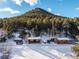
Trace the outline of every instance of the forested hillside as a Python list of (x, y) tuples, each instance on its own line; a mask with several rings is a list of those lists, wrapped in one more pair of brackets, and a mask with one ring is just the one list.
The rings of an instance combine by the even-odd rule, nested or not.
[(32, 10), (28, 12), (27, 12), (24, 14), (20, 16), (8, 18), (0, 19), (0, 28), (3, 29), (7, 30), (8, 31), (12, 31), (18, 29), (26, 29), (24, 28), (30, 29), (34, 29), (35, 31), (39, 31), (39, 32), (43, 30), (47, 31), (50, 30), (55, 30), (55, 33), (59, 33), (63, 31), (63, 29), (66, 33), (67, 35), (69, 31), (70, 34), (72, 34), (72, 36), (79, 34), (79, 18), (72, 18), (60, 16), (55, 15), (48, 12), (40, 8), (36, 8)]

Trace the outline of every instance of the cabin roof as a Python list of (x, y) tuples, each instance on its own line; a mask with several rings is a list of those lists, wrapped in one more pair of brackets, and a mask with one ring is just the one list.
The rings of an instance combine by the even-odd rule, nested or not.
[(71, 38), (65, 37), (59, 37), (56, 39), (61, 40), (71, 40)]
[(41, 37), (29, 37), (26, 39), (35, 40), (36, 39), (37, 40), (41, 39)]
[(21, 38), (17, 37), (15, 37), (14, 40), (23, 40)]

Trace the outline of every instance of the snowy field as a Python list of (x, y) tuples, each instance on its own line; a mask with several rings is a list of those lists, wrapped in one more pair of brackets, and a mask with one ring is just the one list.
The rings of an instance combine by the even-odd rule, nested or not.
[(9, 58), (12, 59), (52, 59), (38, 52), (33, 50), (26, 46), (17, 46), (11, 50), (11, 53)]
[[(36, 45), (35, 44), (32, 44), (32, 45), (31, 44), (30, 45), (17, 45), (17, 46), (13, 46), (11, 51), (10, 51), (10, 56), (9, 56), (9, 59), (74, 59), (74, 55), (70, 49), (70, 48), (72, 45), (59, 45), (59, 47), (58, 47), (58, 45), (48, 45), (48, 44), (47, 45), (40, 45), (40, 44), (36, 44)], [(61, 49), (62, 51), (61, 52), (59, 47), (61, 47)], [(64, 48), (65, 50), (63, 50)], [(66, 46), (64, 47), (64, 46)], [(66, 47), (66, 49), (65, 48)], [(66, 50), (66, 49), (68, 49)], [(58, 48), (59, 48), (59, 49)], [(64, 51), (64, 52), (63, 52)]]
[(34, 45), (30, 45), (29, 47), (34, 50), (37, 51), (42, 54), (51, 58), (52, 59), (74, 59), (73, 55), (74, 57), (74, 55), (71, 50), (72, 45), (60, 45), (54, 44), (48, 45), (49, 44), (45, 45), (36, 45), (38, 46)]
[[(65, 45), (57, 45), (57, 44), (24, 44), (24, 45), (16, 45), (15, 43), (12, 42), (12, 41), (11, 42), (6, 42), (5, 44), (4, 43), (2, 43), (0, 45), (1, 46), (0, 49), (1, 47), (6, 47), (7, 46), (7, 48), (6, 48), (8, 52), (9, 51), (9, 59), (74, 59), (74, 54), (72, 53), (71, 48), (73, 45), (66, 45), (66, 44)], [(0, 56), (2, 56), (2, 53), (0, 53)], [(1, 45), (2, 45), (2, 46)]]

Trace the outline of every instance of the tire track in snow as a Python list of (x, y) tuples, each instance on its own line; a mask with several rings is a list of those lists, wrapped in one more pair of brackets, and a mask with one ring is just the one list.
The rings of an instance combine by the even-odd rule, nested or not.
[(44, 55), (51, 58), (52, 59), (59, 59), (56, 55), (52, 55), (52, 54), (40, 48), (35, 47), (37, 48), (35, 48), (34, 46), (29, 48), (31, 48), (31, 49)]

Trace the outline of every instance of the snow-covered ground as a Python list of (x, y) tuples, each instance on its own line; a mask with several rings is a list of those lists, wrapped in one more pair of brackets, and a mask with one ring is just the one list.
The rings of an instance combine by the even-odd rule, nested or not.
[(1, 59), (1, 58), (3, 54), (4, 53), (0, 53), (0, 59)]
[(71, 47), (74, 45), (66, 44), (61, 45), (63, 44), (57, 44), (53, 43), (49, 44), (28, 44), (24, 43), (23, 45), (16, 45), (16, 44), (12, 39), (8, 39), (5, 43), (0, 43), (0, 48), (3, 48), (4, 49), (2, 53), (0, 50), (1, 54), (2, 57), (2, 54), (7, 53), (5, 52), (9, 51), (9, 59), (74, 59), (74, 55), (71, 50)]
[(57, 59), (73, 59), (74, 57), (74, 55), (72, 51), (71, 50), (72, 45), (56, 45), (50, 44), (52, 45), (38, 45), (40, 46), (36, 45), (38, 46), (34, 45), (30, 45), (30, 49), (31, 48), (34, 50), (39, 52), (40, 53), (50, 57), (50, 58)]
[[(13, 41), (14, 37), (13, 39), (9, 39), (4, 43), (0, 43), (0, 57), (4, 54), (8, 52), (10, 53), (8, 53), (9, 55), (9, 59), (74, 59), (74, 55), (72, 51), (71, 52), (71, 47), (74, 45), (66, 44), (61, 45), (63, 44), (60, 45), (59, 43), (59, 45), (54, 43), (48, 44), (28, 44), (24, 43), (23, 45), (15, 45), (17, 44)], [(42, 39), (44, 38), (46, 40), (44, 40), (45, 42), (48, 38), (43, 36)], [(16, 38), (15, 36), (16, 39), (19, 35), (20, 34), (16, 34)]]
[[(68, 47), (69, 45), (64, 45), (62, 46), (62, 45), (59, 45), (59, 47), (58, 47), (58, 45), (52, 45), (53, 44), (49, 45), (47, 44), (47, 45), (41, 45), (41, 44), (31, 44), (29, 45), (29, 44), (24, 44), (24, 45), (17, 45), (12, 47), (11, 51), (10, 51), (10, 56), (9, 56), (9, 59), (44, 59), (45, 58), (45, 59), (74, 59), (74, 54), (72, 52), (69, 47)], [(61, 52), (59, 47), (63, 48), (61, 49), (62, 51)], [(58, 49), (55, 49), (56, 47), (59, 48), (59, 50)], [(72, 45), (69, 46), (72, 47)], [(67, 46), (69, 49), (67, 49)], [(65, 50), (63, 50), (64, 48)], [(66, 49), (65, 48), (66, 47)], [(65, 46), (65, 47), (64, 47)], [(67, 49), (67, 50), (66, 49)], [(63, 52), (64, 51), (64, 52)]]
[(52, 59), (38, 52), (33, 50), (30, 48), (26, 46), (15, 46), (17, 47), (13, 47), (11, 51), (11, 53), (9, 57), (11, 59)]

